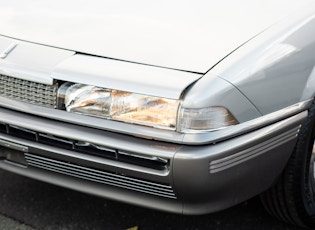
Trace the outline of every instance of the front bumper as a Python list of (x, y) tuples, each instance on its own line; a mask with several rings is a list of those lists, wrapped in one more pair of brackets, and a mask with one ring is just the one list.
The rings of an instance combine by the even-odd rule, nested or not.
[[(66, 123), (1, 108), (0, 113), (0, 168), (36, 179), (99, 196), (142, 206), (178, 213), (189, 214), (202, 214), (217, 211), (237, 204), (267, 189), (277, 178), (283, 170), (295, 144), (297, 135), (300, 127), (307, 115), (306, 111), (260, 129), (214, 144), (195, 146), (175, 144), (144, 139)], [(86, 144), (82, 150), (82, 143)]]

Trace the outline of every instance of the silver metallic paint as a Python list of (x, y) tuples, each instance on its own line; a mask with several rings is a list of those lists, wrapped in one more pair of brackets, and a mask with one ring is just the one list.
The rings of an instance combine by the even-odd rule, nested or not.
[(71, 51), (62, 50), (45, 46), (37, 45), (31, 43), (19, 41), (0, 36), (0, 51), (3, 47), (7, 47), (12, 44), (18, 43), (14, 50), (11, 51), (5, 59), (0, 59), (0, 74), (6, 75), (45, 84), (52, 84), (53, 80), (52, 73), (57, 64), (67, 58), (73, 55), (75, 53)]
[(315, 35), (315, 12), (314, 7), (310, 7), (301, 14), (297, 14), (271, 28), (250, 41), (225, 59), (209, 72), (228, 81), (241, 91), (257, 108), (263, 115), (273, 112), (301, 101), (313, 98), (315, 94), (315, 76), (314, 72), (315, 62), (315, 43), (314, 39)]
[(0, 24), (0, 34), (14, 38), (46, 45), (89, 54), (158, 66), (204, 73), (238, 47), (267, 28), (271, 26), (292, 12), (302, 14), (313, 0), (244, 0), (234, 1), (227, 0), (213, 1), (206, 0), (190, 1), (175, 1), (161, 0), (153, 3), (145, 0), (130, 1), (126, 0), (110, 1), (94, 0), (88, 3), (82, 0), (69, 1), (56, 0), (44, 1), (2, 0), (0, 10), (2, 17)]
[(185, 88), (203, 76), (200, 74), (192, 73), (144, 65), (131, 63), (109, 59), (77, 54), (63, 61), (56, 66), (52, 73), (52, 77), (55, 79), (92, 85), (96, 85), (102, 87), (149, 95), (173, 99), (180, 99), (181, 95)]
[(19, 43), (14, 43), (16, 42), (12, 43), (4, 50), (0, 53), (0, 57), (1, 59), (5, 59), (9, 54), (17, 45)]
[[(290, 155), (290, 150), (294, 145), (296, 138), (290, 138), (275, 146), (260, 146), (267, 140), (299, 126), (305, 119), (307, 115), (306, 111), (282, 121), (244, 135), (214, 145), (192, 146), (184, 146), (154, 141), (150, 141), (123, 135), (104, 132), (89, 131), (89, 129), (73, 125), (66, 125), (57, 121), (48, 123), (48, 127), (59, 127), (60, 130), (46, 129), (50, 132), (55, 132), (59, 135), (67, 136), (71, 134), (77, 138), (81, 136), (84, 140), (87, 138), (86, 133), (90, 133), (90, 139), (96, 141), (100, 140), (112, 147), (126, 149), (135, 149), (139, 152), (150, 155), (154, 154), (171, 160), (169, 173), (158, 173), (153, 170), (105, 159), (100, 159), (87, 155), (66, 150), (0, 134), (0, 139), (28, 147), (32, 153), (76, 163), (93, 167), (162, 183), (170, 183), (174, 188), (177, 199), (163, 199), (158, 197), (116, 188), (111, 186), (101, 185), (84, 180), (80, 180), (62, 175), (41, 170), (5, 160), (0, 162), (0, 168), (29, 177), (111, 199), (172, 212), (188, 214), (202, 214), (223, 209), (239, 203), (267, 189), (280, 174)], [(217, 160), (255, 147), (259, 147), (262, 153), (230, 167), (225, 170), (215, 173), (209, 173), (209, 162)], [(42, 130), (47, 128), (43, 119), (34, 121), (37, 125), (42, 124)], [(5, 152), (1, 152), (0, 157), (8, 157)], [(268, 162), (268, 167), (262, 162)], [(12, 123), (15, 117), (11, 117)], [(90, 161), (95, 162), (90, 165)]]
[[(250, 198), (268, 189), (281, 173), (291, 155), (291, 151), (295, 144), (297, 136), (285, 140), (279, 145), (273, 145), (269, 146), (267, 141), (285, 132), (294, 128), (298, 132), (298, 126), (306, 119), (307, 113), (306, 111), (297, 115), (241, 136), (235, 137), (229, 140), (212, 145), (199, 146), (197, 149), (192, 146), (184, 146), (181, 150), (177, 152), (174, 158), (173, 169), (175, 188), (178, 192), (178, 196), (183, 198), (184, 210), (184, 214), (199, 214), (213, 212), (227, 208)], [(254, 149), (260, 149), (261, 153), (252, 158), (248, 158), (243, 162), (233, 165), (219, 172), (214, 173), (210, 173), (210, 162), (216, 160), (223, 159), (234, 154), (246, 154), (247, 151), (254, 155)]]

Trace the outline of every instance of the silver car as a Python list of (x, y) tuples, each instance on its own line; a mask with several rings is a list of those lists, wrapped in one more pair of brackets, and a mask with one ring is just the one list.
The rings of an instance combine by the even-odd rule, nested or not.
[(147, 1), (80, 1), (38, 1), (2, 0), (0, 7), (0, 169), (98, 196), (137, 205), (186, 215), (211, 213), (230, 207), (259, 194), (267, 210), (273, 215), (289, 223), (315, 228), (315, 146), (315, 4), (314, 0), (263, 0)]

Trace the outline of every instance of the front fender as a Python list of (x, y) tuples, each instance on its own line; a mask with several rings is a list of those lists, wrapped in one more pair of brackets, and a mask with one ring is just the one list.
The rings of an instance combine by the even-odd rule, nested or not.
[(314, 8), (310, 8), (307, 12), (302, 12), (278, 23), (241, 47), (222, 61), (209, 72), (224, 79), (232, 84), (236, 87), (252, 102), (262, 115), (268, 114), (300, 102), (313, 98), (315, 94), (315, 72), (314, 68), (315, 64), (315, 12)]

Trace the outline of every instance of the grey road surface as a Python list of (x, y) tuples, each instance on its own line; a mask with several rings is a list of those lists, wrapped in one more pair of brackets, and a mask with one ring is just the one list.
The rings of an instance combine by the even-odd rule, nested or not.
[(0, 229), (3, 230), (33, 230), (35, 229), (31, 227), (19, 222), (7, 217), (0, 215)]
[(298, 228), (284, 224), (272, 218), (265, 212), (260, 204), (259, 200), (255, 198), (228, 210), (213, 214), (201, 216), (184, 216), (166, 213), (120, 203), (84, 194), (45, 183), (37, 181), (0, 170), (0, 230), (30, 230), (34, 229), (47, 230), (73, 230), (108, 229), (112, 230), (136, 229), (140, 230), (153, 229), (179, 229), (196, 230), (207, 229), (228, 230), (232, 229), (251, 230), (293, 230)]

